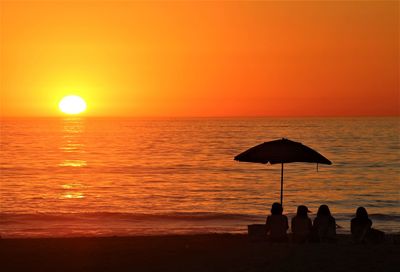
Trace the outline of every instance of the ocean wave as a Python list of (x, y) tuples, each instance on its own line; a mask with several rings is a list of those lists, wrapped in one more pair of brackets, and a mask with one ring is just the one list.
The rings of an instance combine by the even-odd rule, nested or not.
[(400, 221), (400, 215), (392, 215), (382, 214), (376, 213), (378, 214), (370, 214), (369, 217), (373, 220), (390, 221)]
[[(194, 221), (218, 221), (263, 222), (267, 215), (243, 214), (210, 212), (182, 212), (160, 213), (147, 214), (145, 213), (130, 213), (108, 212), (81, 212), (79, 213), (0, 213), (0, 224), (14, 224), (25, 223), (28, 221), (76, 221), (109, 220), (128, 221)], [(372, 220), (385, 221), (393, 221), (400, 222), (400, 214), (392, 214), (394, 215), (376, 213), (369, 215)], [(339, 213), (334, 215), (337, 220), (348, 220), (355, 215), (351, 213)], [(291, 218), (295, 215), (290, 213), (286, 215)]]
[(87, 221), (96, 220), (102, 220), (106, 219), (108, 220), (131, 221), (163, 221), (167, 220), (198, 221), (216, 220), (249, 221), (264, 220), (264, 216), (244, 214), (221, 213), (205, 212), (184, 212), (162, 213), (147, 214), (143, 213), (129, 213), (107, 212), (85, 212), (81, 213), (0, 213), (0, 224), (14, 224), (23, 223), (29, 221), (67, 221), (76, 220), (80, 221), (83, 220)]
[[(135, 213), (101, 212), (82, 212), (80, 213), (0, 213), (0, 236), (5, 237), (59, 237), (90, 236), (117, 236), (173, 234), (196, 233), (247, 233), (247, 225), (254, 224), (263, 224), (265, 221), (265, 215), (208, 212), (177, 212), (153, 214)], [(379, 229), (389, 233), (397, 233), (400, 220), (400, 214), (391, 215), (383, 214), (371, 214), (370, 216), (375, 226)], [(342, 213), (340, 214), (335, 214), (336, 221), (342, 228), (338, 231), (342, 233), (349, 233), (350, 225), (350, 219), (355, 215), (348, 213)], [(288, 214), (289, 221), (295, 214)]]

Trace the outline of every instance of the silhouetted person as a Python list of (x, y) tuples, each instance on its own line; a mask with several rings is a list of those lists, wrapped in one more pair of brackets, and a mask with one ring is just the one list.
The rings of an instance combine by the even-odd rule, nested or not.
[(271, 210), (271, 215), (267, 217), (266, 222), (266, 229), (267, 235), (269, 232), (269, 240), (273, 242), (285, 242), (288, 240), (287, 235), (287, 231), (289, 227), (288, 224), (288, 220), (286, 216), (281, 213), (283, 213), (283, 209), (280, 203), (273, 203)]
[(351, 230), (353, 241), (357, 243), (365, 242), (365, 239), (367, 235), (370, 231), (371, 230), (372, 222), (368, 217), (368, 213), (364, 207), (358, 207), (356, 211), (356, 217), (351, 220)]
[(313, 226), (313, 241), (318, 242), (334, 242), (336, 239), (336, 222), (334, 218), (331, 214), (328, 206), (326, 205), (321, 205), (318, 210), (317, 215), (318, 216), (314, 219)]
[(358, 207), (356, 211), (356, 217), (351, 220), (351, 230), (353, 241), (356, 243), (372, 242), (375, 243), (383, 241), (384, 237), (384, 233), (381, 231), (372, 228), (372, 222), (369, 218), (367, 211), (364, 207)]
[(291, 228), (293, 235), (293, 242), (299, 243), (303, 243), (309, 240), (312, 229), (312, 222), (310, 218), (308, 217), (308, 213), (309, 211), (307, 207), (303, 205), (299, 205), (297, 209), (297, 213), (295, 217), (292, 218), (291, 224)]

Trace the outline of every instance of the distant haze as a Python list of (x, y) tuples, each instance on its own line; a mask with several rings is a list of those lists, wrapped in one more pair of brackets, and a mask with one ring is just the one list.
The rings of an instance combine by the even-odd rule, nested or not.
[(399, 1), (354, 1), (326, 2), (322, 1), (230, 2), (140, 2), (119, 1), (113, 2), (84, 1), (62, 2), (2, 2), (0, 11), (1, 23), (0, 72), (1, 116), (49, 116), (60, 115), (57, 105), (63, 96), (71, 94), (82, 96), (88, 103), (86, 115), (97, 116), (296, 116), (399, 115)]

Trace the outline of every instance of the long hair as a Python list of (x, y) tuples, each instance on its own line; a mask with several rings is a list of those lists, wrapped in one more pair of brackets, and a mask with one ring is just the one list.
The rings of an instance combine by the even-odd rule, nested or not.
[(328, 206), (326, 205), (321, 205), (319, 208), (317, 213), (317, 217), (320, 216), (327, 216), (331, 217), (331, 214)]
[(356, 211), (356, 218), (363, 219), (368, 219), (368, 215), (367, 210), (363, 207), (358, 207)]
[(308, 213), (309, 211), (307, 207), (303, 205), (299, 205), (301, 206), (298, 206), (296, 215), (303, 218), (307, 218), (308, 217)]

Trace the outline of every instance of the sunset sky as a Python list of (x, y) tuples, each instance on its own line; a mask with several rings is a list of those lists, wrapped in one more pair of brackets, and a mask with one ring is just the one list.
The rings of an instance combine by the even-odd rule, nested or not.
[(64, 96), (74, 94), (83, 97), (87, 103), (86, 115), (91, 116), (320, 116), (399, 115), (400, 102), (399, 75), (399, 1), (355, 2), (298, 1), (290, 2), (185, 2), (74, 1), (70, 2), (1, 1), (1, 61), (0, 68), (1, 116), (53, 116), (62, 115), (57, 106)]

